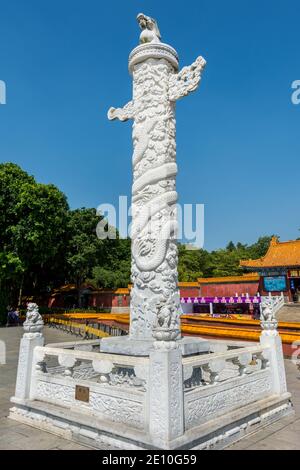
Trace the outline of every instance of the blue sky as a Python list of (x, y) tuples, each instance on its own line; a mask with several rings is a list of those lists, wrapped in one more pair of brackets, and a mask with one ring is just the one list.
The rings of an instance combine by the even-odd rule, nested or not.
[(0, 0), (0, 78), (7, 84), (7, 105), (0, 105), (0, 162), (11, 161), (20, 165), (41, 182), (55, 184), (66, 193), (71, 207), (95, 207), (104, 202), (116, 204), (120, 195), (131, 195), (131, 123), (108, 122), (106, 115), (109, 106), (123, 106), (131, 97), (131, 81), (127, 68), (128, 54), (138, 43), (139, 30), (134, 17), (140, 12), (157, 18), (163, 41), (172, 45), (179, 53), (181, 66), (188, 65), (200, 54), (206, 58), (207, 65), (200, 88), (177, 104), (177, 156), (179, 168), (178, 189), (181, 203), (205, 203), (205, 248), (211, 249), (225, 246), (229, 240), (252, 243), (261, 235), (276, 233), (284, 240), (299, 237), (300, 107), (291, 103), (291, 83), (300, 78), (300, 4), (298, 0), (201, 0), (179, 1), (137, 0), (104, 2), (97, 0), (42, 0)]

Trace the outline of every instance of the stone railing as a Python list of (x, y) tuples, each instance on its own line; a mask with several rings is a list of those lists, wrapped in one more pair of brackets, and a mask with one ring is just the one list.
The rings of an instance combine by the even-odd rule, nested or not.
[(213, 417), (217, 417), (256, 400), (261, 400), (272, 393), (272, 374), (270, 366), (271, 349), (267, 346), (247, 347), (209, 355), (187, 358), (183, 358), (184, 394), (185, 422), (185, 429), (190, 429), (203, 423)]
[(88, 351), (39, 346), (34, 348), (30, 389), (30, 399), (71, 408), (79, 411), (88, 410), (92, 413), (96, 413), (99, 418), (108, 421), (127, 424), (133, 428), (142, 429), (145, 425), (145, 392), (148, 379), (149, 359), (141, 357), (135, 357), (120, 355), (113, 355)]
[(273, 296), (270, 294), (267, 296), (262, 296), (261, 299), (261, 308), (263, 308), (268, 307), (272, 309), (274, 315), (276, 315), (280, 309), (284, 306), (285, 302), (284, 296), (282, 292), (280, 296)]
[[(27, 321), (25, 333), (21, 341), (15, 396), (10, 399), (15, 405), (10, 411), (10, 416), (22, 422), (59, 432), (63, 426), (66, 437), (83, 432), (100, 439), (104, 432), (114, 436), (121, 435), (139, 442), (142, 436), (147, 445), (162, 448), (184, 447), (185, 439), (190, 439), (195, 429), (199, 438), (206, 433), (213, 434), (218, 426), (219, 430), (214, 438), (225, 442), (229, 433), (243, 433), (245, 429), (252, 431), (252, 423), (263, 423), (273, 415), (289, 408), (289, 395), (287, 391), (281, 339), (277, 331), (277, 322), (266, 308), (261, 323), (262, 330), (259, 343), (244, 346), (240, 343), (211, 342), (209, 354), (182, 356), (182, 350), (175, 341), (155, 341), (148, 357), (95, 352), (99, 342), (73, 342), (69, 345), (64, 343), (45, 346), (40, 323)], [(210, 439), (202, 444), (207, 446)]]
[(255, 346), (235, 349), (224, 352), (191, 357), (183, 358), (184, 378), (184, 387), (186, 390), (201, 386), (213, 385), (238, 376), (241, 377), (248, 375), (269, 367), (269, 351), (267, 347)]
[(95, 339), (97, 340), (80, 340), (64, 342), (56, 343), (50, 343), (46, 345), (47, 347), (74, 350), (81, 350), (93, 352), (99, 352), (100, 350), (100, 343), (99, 339)]
[(124, 384), (137, 388), (144, 388), (145, 378), (138, 378), (139, 375), (145, 375), (148, 361), (147, 358), (110, 354), (95, 352), (95, 353), (79, 349), (56, 348), (51, 345), (48, 347), (36, 347), (34, 353), (33, 361), (35, 366), (35, 370), (42, 373), (42, 379), (45, 375), (54, 376), (66, 376), (76, 378), (80, 378), (110, 385), (119, 385)]
[[(149, 358), (128, 356), (52, 347), (49, 347), (36, 347), (33, 356), (33, 364), (30, 388), (30, 399), (70, 407), (79, 411), (89, 408), (91, 412), (96, 412), (98, 417), (115, 422), (126, 423), (137, 429), (145, 428), (148, 404), (146, 391), (149, 383)], [(182, 358), (183, 382), (185, 409), (185, 428), (189, 429), (207, 420), (210, 416), (225, 413), (255, 399), (262, 399), (272, 392), (272, 379), (270, 369), (270, 347), (257, 345), (257, 346), (232, 349), (227, 351)], [(88, 395), (87, 403), (77, 396), (78, 388), (83, 388)]]

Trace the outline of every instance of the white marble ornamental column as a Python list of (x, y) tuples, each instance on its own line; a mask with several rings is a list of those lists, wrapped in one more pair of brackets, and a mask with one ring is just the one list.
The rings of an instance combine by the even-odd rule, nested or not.
[[(133, 144), (134, 150), (132, 159), (133, 171), (132, 202), (132, 284), (130, 314), (130, 335), (131, 345), (142, 340), (145, 347), (146, 340), (171, 341), (180, 340), (180, 316), (181, 312), (177, 269), (178, 259), (176, 238), (177, 232), (177, 221), (176, 204), (177, 200), (176, 183), (177, 168), (176, 159), (176, 136), (175, 105), (177, 100), (193, 91), (198, 87), (205, 61), (202, 57), (198, 57), (194, 63), (178, 72), (178, 56), (176, 51), (170, 46), (161, 42), (160, 34), (155, 20), (140, 13), (137, 18), (141, 28), (140, 45), (133, 49), (129, 57), (129, 70), (133, 78), (133, 99), (122, 108), (109, 108), (108, 119), (133, 120)], [(133, 352), (130, 346), (128, 352)]]

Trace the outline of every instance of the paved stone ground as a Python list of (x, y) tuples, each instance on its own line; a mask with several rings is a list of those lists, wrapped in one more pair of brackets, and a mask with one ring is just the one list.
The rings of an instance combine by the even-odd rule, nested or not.
[[(9, 409), (11, 405), (9, 399), (14, 393), (19, 347), (19, 343), (23, 333), (23, 328), (19, 327), (12, 327), (8, 328), (0, 328), (0, 340), (5, 341), (6, 345), (6, 365), (0, 365), (0, 450), (61, 450), (86, 450), (88, 448), (61, 438), (54, 435), (31, 427), (6, 418)], [(51, 329), (46, 327), (44, 330), (46, 343), (51, 343), (67, 341), (71, 341), (71, 336), (58, 330)]]
[(284, 305), (279, 311), (277, 317), (278, 321), (287, 322), (296, 322), (294, 323), (300, 322), (300, 304), (287, 304), (289, 305)]
[(295, 412), (295, 416), (286, 417), (263, 429), (243, 439), (229, 447), (228, 449), (233, 450), (300, 450), (300, 373), (295, 365), (289, 360), (285, 360), (285, 364), (287, 379), (288, 390), (292, 395), (292, 400)]
[[(7, 419), (8, 410), (11, 405), (9, 399), (14, 393), (19, 346), (19, 342), (22, 335), (22, 328), (18, 327), (14, 328), (0, 328), (0, 340), (5, 341), (7, 350), (7, 365), (0, 365), (0, 450), (16, 450), (20, 449), (47, 450), (78, 450), (85, 450), (89, 448), (63, 439), (56, 436), (16, 422), (12, 420)], [(288, 387), (293, 396), (293, 402), (295, 410), (295, 416), (286, 418), (258, 432), (253, 434), (231, 446), (230, 449), (242, 450), (243, 449), (268, 449), (272, 450), (279, 449), (300, 449), (300, 373), (291, 361), (287, 360), (285, 362), (287, 375)], [(46, 343), (69, 341), (72, 336), (57, 330), (51, 329), (46, 327), (44, 330)]]

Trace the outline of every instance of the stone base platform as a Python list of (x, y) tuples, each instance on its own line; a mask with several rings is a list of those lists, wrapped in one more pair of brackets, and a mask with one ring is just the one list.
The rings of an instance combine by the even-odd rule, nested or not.
[[(100, 352), (116, 354), (139, 356), (149, 356), (151, 350), (153, 350), (153, 346), (154, 340), (140, 340), (134, 339), (128, 336), (103, 338), (100, 343)], [(178, 342), (183, 356), (191, 355), (210, 352), (210, 342), (202, 338), (190, 337), (183, 337)]]
[[(103, 443), (127, 450), (158, 449), (152, 443), (149, 434), (133, 429), (126, 425), (109, 423), (99, 419), (95, 416), (85, 414), (62, 407), (37, 401), (23, 400), (12, 398), (14, 405), (10, 410), (9, 418), (73, 441), (95, 448), (103, 448)], [(222, 449), (233, 443), (286, 416), (294, 413), (290, 400), (290, 394), (286, 393), (281, 396), (273, 396), (256, 402), (207, 422), (186, 432), (183, 436), (170, 442), (168, 448), (170, 450), (175, 449), (180, 450), (189, 449), (193, 450), (216, 449)]]

